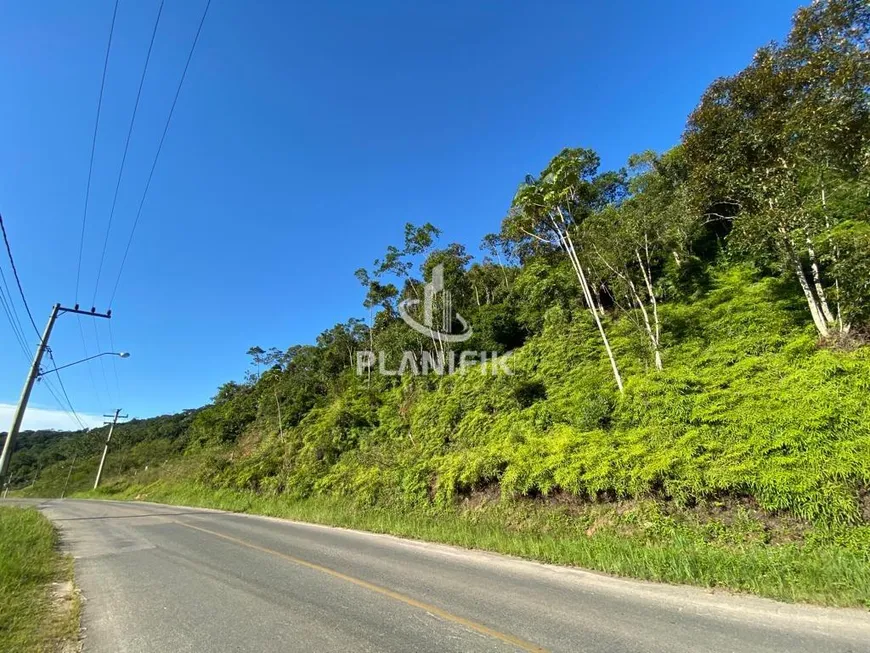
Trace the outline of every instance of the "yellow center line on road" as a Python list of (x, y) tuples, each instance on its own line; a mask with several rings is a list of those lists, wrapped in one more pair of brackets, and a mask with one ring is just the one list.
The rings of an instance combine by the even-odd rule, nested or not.
[(176, 524), (215, 536), (248, 548), (280, 557), (298, 565), (321, 572), (419, 609), (423, 610), (444, 620), (453, 622), (469, 629), (511, 645), (523, 651), (539, 653), (547, 653), (547, 649), (509, 634), (501, 632), (469, 619), (453, 614), (438, 607), (355, 577), (350, 576), (327, 567), (323, 566), (271, 549), (254, 544), (222, 533), (186, 523), (173, 520)]

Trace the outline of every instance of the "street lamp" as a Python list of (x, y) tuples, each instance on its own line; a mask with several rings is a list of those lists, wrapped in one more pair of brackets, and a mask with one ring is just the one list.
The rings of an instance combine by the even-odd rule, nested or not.
[[(9, 463), (15, 438), (17, 437), (20, 426), (34, 382), (50, 374), (66, 368), (104, 356), (117, 356), (121, 358), (127, 358), (131, 355), (127, 352), (105, 352), (71, 363), (45, 371), (41, 370), (39, 366), (43, 353), (47, 348), (45, 344), (51, 329), (47, 329), (38, 350), (37, 356), (32, 365), (28, 379), (13, 420), (13, 424), (8, 433), (0, 457), (0, 480), (5, 480), (5, 485), (8, 489), (9, 479), (7, 475)], [(52, 314), (51, 324), (56, 316), (56, 312)]]
[(44, 372), (39, 373), (36, 378), (40, 378), (50, 373), (53, 373), (66, 368), (85, 362), (104, 356), (117, 356), (123, 359), (129, 358), (131, 353), (125, 352), (104, 352), (78, 361), (53, 368)]
[[(49, 350), (48, 344), (55, 322), (60, 314), (73, 313), (109, 319), (112, 315), (110, 310), (103, 314), (97, 313), (94, 307), (89, 313), (79, 309), (78, 303), (72, 309), (63, 307), (60, 303), (53, 304), (51, 313), (33, 358), (17, 407), (13, 416), (12, 424), (7, 434), (0, 458), (0, 481), (5, 477), (8, 484), (8, 468), (11, 455), (35, 381), (42, 376), (41, 363), (44, 353)], [(122, 358), (127, 356), (121, 353), (107, 352), (106, 355), (117, 355)], [(64, 367), (70, 366), (85, 361), (78, 361)], [(55, 367), (52, 371), (56, 372), (60, 368)], [(98, 354), (95, 358), (104, 354)]]

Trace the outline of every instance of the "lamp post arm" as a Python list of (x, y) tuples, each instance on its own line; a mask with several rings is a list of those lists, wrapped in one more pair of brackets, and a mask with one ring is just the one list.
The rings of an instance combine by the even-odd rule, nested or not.
[(39, 378), (48, 374), (57, 372), (60, 370), (107, 355), (115, 355), (123, 358), (126, 357), (122, 353), (114, 352), (103, 352), (77, 361), (53, 368), (44, 372), (40, 372), (36, 377)]

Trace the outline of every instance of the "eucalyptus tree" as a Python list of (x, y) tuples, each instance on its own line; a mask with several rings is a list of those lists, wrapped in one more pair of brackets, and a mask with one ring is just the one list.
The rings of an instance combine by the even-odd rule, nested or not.
[(501, 237), (513, 243), (519, 256), (523, 258), (541, 249), (548, 250), (559, 249), (567, 256), (579, 283), (588, 309), (597, 327), (618, 388), (623, 392), (623, 381), (601, 318), (603, 310), (597, 298), (597, 290), (590, 282), (587, 266), (583, 262), (575, 240), (579, 227), (595, 212), (612, 203), (618, 203), (621, 198), (618, 178), (611, 173), (598, 174), (600, 159), (593, 150), (580, 148), (566, 148), (554, 157), (538, 178), (528, 176), (515, 195), (509, 212), (502, 224)]
[(623, 176), (627, 197), (620, 202), (608, 204), (585, 221), (580, 231), (580, 238), (585, 248), (593, 252), (601, 267), (608, 274), (606, 285), (618, 306), (617, 296), (626, 298), (628, 305), (623, 307), (629, 317), (634, 318), (633, 308), (639, 312), (640, 318), (636, 322), (648, 339), (656, 368), (662, 370), (661, 323), (658, 302), (657, 283), (666, 259), (672, 256), (678, 267), (698, 224), (684, 197), (685, 164), (678, 149), (660, 157), (651, 151), (632, 156)]
[[(486, 264), (493, 256), (501, 271), (505, 289), (509, 291), (511, 286), (508, 273), (508, 268), (502, 255), (504, 251), (504, 258), (510, 260), (509, 251), (509, 244), (498, 234), (489, 233), (483, 238), (480, 245), (481, 250), (488, 253), (489, 257), (483, 257)], [(513, 270), (514, 274), (517, 270)]]
[[(403, 288), (400, 294), (402, 299), (409, 299), (411, 294), (415, 300), (421, 300), (419, 287), (420, 281), (414, 278), (411, 274), (414, 268), (414, 258), (424, 254), (433, 248), (436, 239), (441, 234), (440, 230), (428, 222), (418, 227), (409, 221), (404, 228), (404, 244), (402, 249), (392, 245), (388, 246), (387, 250), (383, 258), (375, 260), (373, 274), (377, 278), (392, 275), (403, 282)], [(435, 332), (430, 329), (430, 338), (434, 347), (440, 349), (441, 344)]]
[(799, 283), (816, 329), (822, 337), (849, 330), (840, 310), (831, 307), (831, 294), (838, 303), (846, 296), (838, 287), (862, 282), (849, 263), (841, 260), (836, 241), (837, 219), (827, 208), (827, 199), (835, 188), (853, 184), (867, 171), (868, 144), (870, 140), (870, 47), (870, 5), (864, 0), (820, 0), (797, 11), (787, 42), (760, 48), (749, 66), (735, 76), (719, 79), (710, 86), (690, 118), (684, 141), (698, 204), (710, 215), (734, 220), (732, 238), (758, 254), (772, 253)]
[[(375, 327), (375, 309), (380, 307), (387, 316), (392, 316), (395, 312), (393, 302), (398, 295), (398, 291), (394, 284), (388, 283), (384, 284), (362, 267), (354, 272), (357, 279), (366, 290), (363, 306), (369, 311), (369, 319), (368, 330), (370, 351), (374, 351)], [(371, 368), (368, 372), (368, 381), (371, 386)]]

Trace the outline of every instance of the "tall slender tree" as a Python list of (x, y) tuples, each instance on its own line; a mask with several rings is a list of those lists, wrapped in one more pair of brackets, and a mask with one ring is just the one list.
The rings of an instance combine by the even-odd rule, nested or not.
[(521, 251), (532, 251), (536, 248), (561, 249), (568, 258), (580, 284), (587, 307), (597, 327), (618, 388), (623, 391), (623, 381), (602, 320), (603, 310), (597, 298), (597, 290), (590, 282), (588, 272), (581, 259), (575, 244), (575, 236), (579, 227), (594, 212), (609, 203), (618, 201), (619, 193), (612, 175), (598, 175), (600, 160), (595, 151), (579, 148), (566, 148), (556, 156), (537, 178), (528, 176), (515, 195), (509, 214), (502, 223), (502, 237), (518, 244)]

